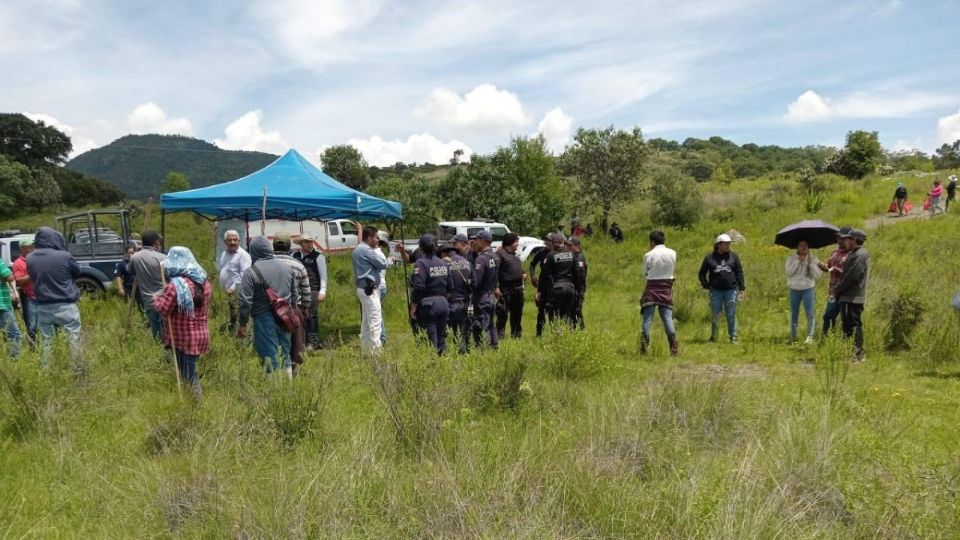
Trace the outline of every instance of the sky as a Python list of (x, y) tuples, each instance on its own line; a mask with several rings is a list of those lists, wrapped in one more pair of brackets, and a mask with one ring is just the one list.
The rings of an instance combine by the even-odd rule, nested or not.
[(456, 149), (483, 154), (509, 143), (510, 137), (543, 134), (552, 152), (560, 153), (580, 127), (641, 127), (647, 137), (677, 139), (718, 135), (740, 143), (841, 146), (850, 129), (877, 130), (886, 148), (931, 150), (960, 138), (960, 3), (955, 0), (630, 0), (552, 1), (340, 0), (260, 0), (249, 2), (166, 1), (0, 0), (0, 112), (20, 112), (63, 129), (74, 140), (74, 154), (107, 144), (128, 133), (177, 133), (211, 141), (222, 148), (281, 152), (293, 147), (314, 161), (324, 148), (346, 142), (359, 148), (371, 165), (386, 166), (398, 161), (445, 163)]

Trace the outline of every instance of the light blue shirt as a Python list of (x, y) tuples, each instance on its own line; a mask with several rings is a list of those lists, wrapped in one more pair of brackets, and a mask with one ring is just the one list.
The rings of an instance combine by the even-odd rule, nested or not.
[(366, 244), (362, 243), (355, 248), (352, 257), (352, 263), (357, 287), (362, 288), (366, 286), (365, 279), (371, 280), (378, 289), (381, 282), (381, 270), (385, 270), (392, 262), (392, 258), (388, 258), (384, 259), (382, 253), (376, 248), (372, 248)]

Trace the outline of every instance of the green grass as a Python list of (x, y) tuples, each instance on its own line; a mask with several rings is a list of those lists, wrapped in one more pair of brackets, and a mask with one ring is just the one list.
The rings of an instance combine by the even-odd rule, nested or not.
[[(960, 222), (955, 215), (887, 225), (868, 233), (874, 265), (866, 315), (868, 362), (850, 366), (848, 345), (835, 338), (811, 347), (790, 345), (783, 261), (788, 251), (770, 245), (777, 229), (804, 216), (804, 191), (774, 180), (703, 186), (708, 203), (705, 220), (689, 231), (668, 230), (668, 244), (679, 252), (676, 312), (682, 355), (671, 359), (658, 321), (649, 355), (638, 355), (640, 265), (650, 214), (641, 202), (615, 218), (626, 227), (627, 241), (619, 246), (599, 239), (584, 243), (592, 267), (584, 333), (552, 332), (540, 342), (533, 337), (535, 310), (527, 303), (524, 339), (505, 342), (500, 352), (438, 358), (415, 344), (406, 327), (400, 269), (392, 272), (387, 314), (390, 336), (386, 354), (376, 363), (357, 353), (358, 314), (346, 257), (332, 258), (330, 296), (321, 313), (330, 347), (311, 356), (302, 376), (292, 384), (260, 375), (252, 351), (216, 333), (212, 353), (201, 359), (205, 401), (199, 408), (177, 398), (171, 369), (139, 320), (125, 336), (122, 304), (114, 300), (81, 302), (91, 378), (83, 385), (74, 382), (62, 343), (51, 372), (38, 372), (35, 353), (0, 367), (0, 537), (356, 537), (507, 538), (668, 537), (672, 538), (955, 537), (959, 529), (960, 321), (947, 304), (958, 283)], [(735, 228), (748, 238), (738, 247), (748, 275), (747, 301), (741, 306), (741, 344), (710, 344), (707, 300), (695, 280), (696, 269), (716, 234)], [(857, 226), (884, 210), (892, 193), (892, 179), (839, 185), (827, 194), (819, 218)], [(887, 353), (884, 347), (890, 313), (883, 306), (904, 290), (926, 307), (908, 350)], [(212, 231), (187, 216), (168, 220), (168, 245), (187, 243), (206, 264), (212, 257)], [(931, 177), (907, 178), (912, 193), (925, 192)], [(212, 328), (223, 321), (226, 305), (217, 293)], [(821, 282), (816, 309), (822, 311), (825, 293)]]

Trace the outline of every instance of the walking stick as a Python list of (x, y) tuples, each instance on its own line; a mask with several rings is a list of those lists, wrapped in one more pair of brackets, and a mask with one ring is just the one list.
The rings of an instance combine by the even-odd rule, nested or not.
[(124, 337), (126, 337), (129, 333), (130, 326), (131, 322), (132, 310), (132, 306), (134, 305), (136, 296), (138, 294), (138, 279), (135, 279), (128, 299), (127, 300), (128, 304), (127, 309), (126, 318), (124, 321)]
[[(169, 313), (166, 317), (167, 327), (170, 339), (171, 346), (174, 353), (174, 369), (177, 386), (178, 394), (182, 399), (181, 377), (179, 371), (179, 363), (177, 357), (177, 352), (174, 334), (172, 324), (172, 318)], [(166, 279), (161, 262), (160, 270), (161, 282), (164, 289), (166, 285)]]

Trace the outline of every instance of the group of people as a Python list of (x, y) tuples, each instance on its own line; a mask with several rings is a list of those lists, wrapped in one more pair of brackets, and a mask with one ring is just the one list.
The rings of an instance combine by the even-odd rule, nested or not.
[[(807, 241), (801, 240), (785, 262), (786, 283), (788, 287), (791, 318), (791, 342), (797, 341), (800, 306), (804, 309), (807, 324), (805, 338), (806, 343), (812, 343), (815, 333), (814, 303), (816, 281), (825, 273), (829, 274), (828, 302), (823, 317), (823, 334), (827, 335), (840, 317), (844, 336), (854, 340), (854, 361), (864, 360), (862, 315), (866, 296), (870, 265), (870, 255), (864, 247), (867, 235), (861, 230), (844, 227), (837, 234), (837, 247), (825, 262), (820, 262), (811, 251)], [(726, 319), (728, 340), (732, 343), (738, 342), (737, 306), (744, 298), (746, 288), (743, 266), (738, 255), (731, 250), (732, 238), (724, 233), (715, 239), (713, 250), (705, 256), (698, 272), (699, 283), (709, 294), (711, 317), (710, 342), (719, 340), (719, 324), (721, 317)], [(656, 229), (649, 234), (650, 250), (644, 256), (644, 272), (646, 283), (641, 299), (642, 330), (640, 347), (642, 353), (647, 351), (654, 314), (658, 311), (666, 333), (672, 355), (679, 355), (679, 344), (673, 320), (673, 292), (676, 252), (665, 245), (665, 233)]]
[[(422, 334), (440, 355), (446, 353), (448, 329), (452, 331), (461, 354), (468, 352), (471, 342), (477, 347), (497, 348), (509, 325), (511, 338), (521, 338), (526, 283), (529, 277), (518, 254), (519, 236), (507, 233), (497, 251), (492, 249), (492, 236), (488, 230), (480, 230), (470, 236), (458, 234), (441, 244), (433, 233), (421, 235), (416, 251), (408, 252), (400, 242), (395, 246), (404, 263), (412, 263), (410, 319), (415, 332)], [(530, 282), (537, 288), (536, 301), (538, 308), (537, 336), (541, 335), (547, 320), (561, 320), (572, 326), (583, 327), (582, 307), (586, 289), (587, 261), (582, 251), (580, 237), (551, 233), (544, 248), (537, 252), (530, 266)], [(352, 261), (356, 283), (356, 293), (361, 305), (361, 350), (373, 354), (382, 347), (382, 304), (380, 293), (384, 272), (396, 261), (383, 255), (375, 227), (364, 227), (361, 242), (354, 251)]]
[[(945, 187), (939, 179), (934, 180), (932, 189), (927, 194), (927, 199), (924, 205), (924, 209), (930, 212), (931, 216), (948, 211), (950, 203), (955, 200), (958, 180), (957, 175), (951, 175), (948, 179), (947, 185)], [(890, 212), (896, 212), (900, 217), (909, 212), (910, 204), (908, 200), (908, 191), (906, 187), (902, 182), (898, 182), (896, 186), (892, 202), (890, 208)]]

